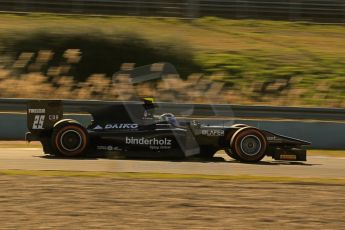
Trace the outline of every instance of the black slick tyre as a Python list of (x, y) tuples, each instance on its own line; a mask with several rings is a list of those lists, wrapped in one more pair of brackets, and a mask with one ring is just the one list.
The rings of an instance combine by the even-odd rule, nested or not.
[(257, 162), (261, 160), (265, 155), (267, 147), (267, 142), (266, 138), (262, 132), (256, 128), (248, 127), (243, 127), (236, 131), (233, 135), (230, 141), (230, 148), (232, 153), (236, 155), (236, 158), (241, 161), (246, 162)]
[(243, 124), (235, 124), (230, 127), (235, 128), (240, 128), (249, 127), (249, 125)]
[(75, 157), (82, 156), (86, 151), (89, 143), (89, 139), (87, 131), (85, 128), (75, 121), (68, 120), (58, 124), (53, 130), (52, 137), (51, 142), (52, 140), (52, 145), (54, 149), (55, 155), (59, 155), (67, 157)]
[[(236, 153), (232, 151), (230, 145), (230, 141), (233, 135), (237, 130), (235, 131), (233, 131), (227, 134), (226, 141), (228, 144), (226, 148), (224, 148), (225, 153), (230, 157), (233, 159), (240, 161), (240, 159)], [(233, 127), (237, 126), (236, 125), (235, 123), (235, 125), (231, 126)], [(237, 124), (238, 125), (243, 125), (241, 124)]]
[(228, 156), (236, 160), (240, 161), (240, 160), (239, 156), (235, 153), (234, 153), (230, 150), (232, 149), (226, 148), (224, 150)]

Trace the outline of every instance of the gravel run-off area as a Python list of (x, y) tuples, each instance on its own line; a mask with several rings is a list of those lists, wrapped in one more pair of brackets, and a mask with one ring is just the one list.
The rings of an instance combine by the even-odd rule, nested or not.
[(345, 184), (334, 184), (295, 182), (266, 182), (242, 180), (175, 179), (122, 179), (98, 177), (28, 176), (24, 175), (0, 175), (0, 229), (278, 229), (342, 229), (345, 225)]

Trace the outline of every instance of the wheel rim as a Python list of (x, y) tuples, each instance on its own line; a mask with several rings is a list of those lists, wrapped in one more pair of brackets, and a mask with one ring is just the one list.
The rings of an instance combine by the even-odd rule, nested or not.
[(82, 138), (78, 131), (72, 130), (67, 130), (61, 134), (60, 143), (62, 148), (67, 151), (72, 152), (77, 150), (81, 147), (82, 143)]
[(244, 137), (243, 137), (240, 144), (241, 152), (242, 150), (243, 154), (250, 156), (254, 156), (260, 152), (261, 150), (261, 145), (262, 147), (261, 141), (257, 136), (253, 135), (248, 135)]

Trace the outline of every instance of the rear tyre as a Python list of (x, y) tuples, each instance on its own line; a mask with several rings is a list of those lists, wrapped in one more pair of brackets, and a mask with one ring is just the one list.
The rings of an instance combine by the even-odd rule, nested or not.
[(265, 136), (258, 129), (250, 127), (245, 127), (236, 131), (232, 137), (230, 141), (230, 147), (231, 151), (238, 160), (245, 162), (257, 162), (261, 160), (265, 155), (267, 147), (267, 142)]
[(75, 121), (68, 120), (58, 124), (54, 129), (52, 135), (52, 145), (55, 151), (54, 151), (56, 155), (60, 155), (68, 157), (75, 157), (83, 155), (86, 151), (89, 143), (89, 139), (87, 131), (85, 128)]

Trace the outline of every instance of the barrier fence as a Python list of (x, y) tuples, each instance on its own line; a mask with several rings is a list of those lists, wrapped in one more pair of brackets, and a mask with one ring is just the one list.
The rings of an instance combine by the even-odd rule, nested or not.
[(0, 11), (29, 12), (44, 12), (70, 14), (83, 14), (116, 15), (147, 16), (168, 17), (195, 18), (207, 16), (214, 16), (226, 18), (231, 18), (242, 19), (246, 18), (251, 19), (268, 19), (281, 20), (304, 21), (326, 22), (333, 23), (345, 23), (345, 0), (167, 0), (163, 1), (155, 0), (48, 0), (0, 0)]

